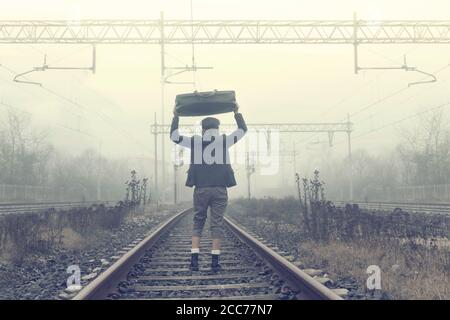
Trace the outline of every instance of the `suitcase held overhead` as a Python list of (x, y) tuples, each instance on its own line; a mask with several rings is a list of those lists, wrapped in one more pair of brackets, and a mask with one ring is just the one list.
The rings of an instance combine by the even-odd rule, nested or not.
[(180, 94), (176, 96), (175, 109), (179, 116), (204, 116), (232, 112), (236, 109), (236, 102), (235, 91), (223, 91), (213, 90), (215, 91), (203, 92), (197, 92), (185, 94)]

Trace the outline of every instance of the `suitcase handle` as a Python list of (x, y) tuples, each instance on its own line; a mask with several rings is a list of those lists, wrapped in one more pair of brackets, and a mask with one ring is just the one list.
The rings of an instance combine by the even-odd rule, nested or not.
[(205, 98), (213, 96), (217, 93), (217, 89), (213, 90), (215, 91), (209, 92), (204, 92), (200, 93), (196, 91), (195, 90), (196, 95), (202, 98)]

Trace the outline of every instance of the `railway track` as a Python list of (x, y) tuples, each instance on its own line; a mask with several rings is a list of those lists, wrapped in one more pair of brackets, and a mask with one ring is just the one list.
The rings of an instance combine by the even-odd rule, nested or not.
[(115, 201), (94, 201), (90, 202), (59, 202), (37, 203), (4, 203), (0, 204), (0, 215), (5, 214), (30, 213), (35, 213), (45, 211), (53, 208), (56, 209), (68, 209), (84, 207), (88, 207), (95, 204), (115, 204)]
[(188, 209), (177, 214), (162, 224), (151, 234), (140, 241), (98, 277), (79, 292), (73, 299), (77, 300), (104, 299), (148, 299), (153, 300), (168, 299), (223, 300), (234, 299), (245, 300), (301, 299), (338, 300), (342, 298), (268, 247), (233, 221), (225, 219), (226, 228), (222, 248), (221, 260), (222, 270), (216, 274), (210, 271), (210, 259), (211, 239), (205, 235), (202, 239), (200, 249), (199, 272), (193, 272), (188, 269), (190, 258), (190, 226), (192, 209)]
[(400, 208), (405, 211), (412, 212), (434, 213), (439, 214), (450, 214), (450, 204), (446, 204), (420, 203), (422, 204), (414, 203), (386, 202), (368, 202), (346, 201), (334, 201), (332, 202), (339, 206), (344, 206), (348, 203), (353, 204), (357, 204), (361, 208), (373, 210), (385, 210), (392, 211), (396, 209), (396, 208)]

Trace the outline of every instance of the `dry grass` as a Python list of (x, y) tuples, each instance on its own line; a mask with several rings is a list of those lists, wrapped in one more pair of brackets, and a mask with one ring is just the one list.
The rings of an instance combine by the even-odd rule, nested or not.
[(84, 248), (88, 245), (90, 241), (85, 237), (70, 228), (64, 228), (62, 232), (62, 247), (71, 250), (80, 250)]
[(129, 213), (133, 214), (134, 208), (132, 204), (119, 202), (115, 207), (106, 207), (102, 205), (95, 205), (88, 207), (57, 211), (53, 209), (37, 213), (14, 214), (2, 215), (0, 218), (0, 258), (18, 263), (21, 263), (25, 259), (32, 254), (47, 252), (53, 248), (62, 247), (64, 243), (76, 249), (83, 248), (93, 235), (97, 232), (104, 230), (111, 230), (120, 226)]
[(305, 265), (322, 265), (332, 276), (350, 276), (356, 279), (364, 288), (368, 275), (365, 270), (371, 265), (378, 265), (381, 270), (382, 290), (386, 292), (394, 299), (441, 299), (446, 300), (450, 299), (450, 263), (448, 250), (432, 249), (412, 244), (401, 244), (396, 241), (377, 241), (368, 242), (362, 241), (345, 242), (333, 241), (326, 243), (318, 243), (314, 241), (309, 241), (302, 244), (300, 250), (302, 254), (302, 260)]
[(450, 252), (449, 248), (450, 226), (450, 216), (441, 214), (410, 213), (397, 209), (392, 212), (376, 210), (364, 210), (354, 205), (347, 205), (343, 208), (334, 206), (332, 202), (320, 201), (312, 201), (307, 215), (301, 215), (298, 203), (293, 197), (284, 199), (255, 199), (249, 200), (241, 199), (234, 202), (229, 211), (237, 220), (255, 229), (263, 236), (269, 235), (280, 247), (289, 248), (294, 252), (298, 251), (303, 264), (308, 267), (319, 267), (331, 274), (332, 278), (351, 277), (359, 282), (361, 288), (365, 288), (368, 275), (366, 271), (369, 265), (378, 265), (381, 270), (382, 290), (394, 299), (450, 299)]

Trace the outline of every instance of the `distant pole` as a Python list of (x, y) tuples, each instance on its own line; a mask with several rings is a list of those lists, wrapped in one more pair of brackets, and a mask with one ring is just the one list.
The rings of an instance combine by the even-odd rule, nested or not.
[(298, 173), (297, 172), (296, 159), (296, 145), (294, 141), (293, 143), (293, 164), (294, 174)]
[(101, 141), (99, 141), (98, 154), (98, 162), (97, 167), (98, 165), (97, 174), (97, 201), (101, 201), (102, 196), (101, 191)]
[(146, 206), (146, 202), (147, 190), (147, 179), (145, 178), (143, 182), (142, 191), (142, 197), (141, 197), (143, 201), (143, 205)]
[(358, 26), (357, 16), (356, 12), (354, 12), (353, 17), (354, 28), (353, 32), (353, 36), (354, 56), (354, 73), (357, 74), (358, 74), (359, 69), (358, 62), (358, 34), (357, 36)]
[(347, 121), (348, 130), (347, 128), (348, 146), (348, 150), (349, 166), (348, 171), (349, 169), (349, 200), (353, 201), (353, 167), (352, 156), (351, 137), (351, 126), (350, 117), (348, 114)]
[(158, 176), (158, 167), (157, 140), (157, 130), (158, 130), (156, 113), (155, 111), (154, 118), (154, 167), (154, 198), (156, 203), (158, 203)]
[(174, 160), (173, 164), (174, 180), (174, 203), (177, 204), (178, 198), (178, 169), (182, 167), (184, 165), (183, 156), (183, 150), (182, 148), (178, 151), (176, 146), (174, 149)]
[(250, 176), (250, 171), (249, 156), (249, 152), (247, 152), (246, 155), (246, 162), (247, 184), (247, 189), (248, 199), (252, 198), (251, 197), (251, 193)]
[[(164, 117), (165, 107), (165, 81), (166, 83), (165, 74), (166, 69), (165, 62), (165, 44), (164, 21), (164, 12), (160, 11), (160, 26), (161, 38), (160, 42), (161, 46), (161, 125), (164, 126), (165, 121)], [(165, 136), (163, 133), (162, 137), (161, 144), (162, 151), (161, 149), (162, 155), (162, 174), (161, 185), (162, 195), (164, 194), (165, 186), (165, 173), (166, 175), (165, 168)]]
[(177, 204), (177, 170), (178, 169), (174, 168), (174, 204)]
[(246, 157), (246, 166), (247, 180), (248, 184), (247, 187), (248, 199), (251, 199), (251, 175), (255, 172), (255, 168), (254, 164), (251, 164), (250, 161), (249, 153), (247, 150)]

